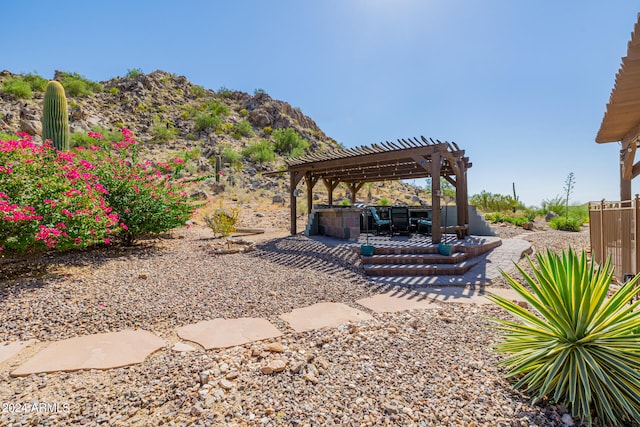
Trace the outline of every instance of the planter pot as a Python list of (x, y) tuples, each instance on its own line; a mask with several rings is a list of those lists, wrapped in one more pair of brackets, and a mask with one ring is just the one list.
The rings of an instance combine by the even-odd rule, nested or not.
[(450, 256), (452, 252), (453, 248), (453, 244), (441, 243), (438, 246), (438, 251), (440, 255)]
[(369, 244), (362, 244), (361, 247), (361, 254), (364, 256), (372, 256), (374, 253), (374, 246)]

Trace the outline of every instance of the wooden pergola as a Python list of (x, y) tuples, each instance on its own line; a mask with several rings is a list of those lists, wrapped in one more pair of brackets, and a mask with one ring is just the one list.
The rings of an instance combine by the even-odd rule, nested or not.
[(640, 174), (640, 162), (635, 162), (636, 151), (640, 143), (640, 13), (628, 45), (627, 55), (623, 57), (601, 125), (596, 137), (596, 143), (620, 142), (622, 146), (620, 153), (620, 201), (628, 201), (632, 199), (631, 181)]
[[(351, 204), (355, 204), (357, 193), (365, 183), (431, 177), (438, 177), (432, 180), (432, 223), (441, 224), (440, 203), (441, 190), (439, 177), (443, 177), (456, 188), (457, 230), (469, 234), (469, 219), (467, 177), (467, 170), (472, 166), (465, 154), (454, 142), (445, 142), (421, 137), (418, 138), (399, 139), (395, 142), (387, 142), (347, 149), (338, 149), (323, 153), (287, 159), (287, 171), (290, 176), (290, 196), (291, 234), (296, 234), (296, 186), (304, 179), (306, 186), (307, 205), (310, 213), (313, 205), (313, 188), (321, 180), (328, 191), (328, 204), (333, 205), (333, 192), (340, 182), (346, 184), (350, 191)], [(432, 242), (437, 243), (441, 241), (442, 228), (435, 225), (432, 229)]]

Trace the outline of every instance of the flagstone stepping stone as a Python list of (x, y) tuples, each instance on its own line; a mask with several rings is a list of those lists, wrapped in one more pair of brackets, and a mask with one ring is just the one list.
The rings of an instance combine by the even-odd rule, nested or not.
[(7, 342), (0, 342), (0, 363), (1, 363), (13, 357), (23, 349), (38, 341), (34, 339), (25, 341)]
[(357, 300), (356, 303), (368, 308), (377, 313), (387, 313), (394, 312), (417, 309), (424, 309), (437, 308), (440, 306), (432, 302), (432, 299), (426, 298), (423, 294), (411, 292), (413, 293), (396, 294), (390, 293), (379, 294), (363, 299)]
[(217, 318), (209, 321), (204, 321), (194, 324), (184, 326), (177, 329), (177, 333), (179, 337), (185, 340), (196, 342), (207, 350), (219, 348), (226, 348), (245, 344), (251, 342), (282, 336), (282, 332), (267, 320), (259, 318), (247, 318), (229, 319)]
[(326, 302), (315, 304), (307, 307), (296, 309), (289, 313), (282, 314), (279, 317), (288, 323), (296, 332), (301, 332), (328, 327), (335, 327), (348, 322), (353, 321), (371, 320), (373, 317), (366, 313), (341, 303), (331, 303)]
[(433, 288), (420, 288), (416, 290), (425, 296), (428, 301), (437, 301), (451, 303), (473, 304), (482, 305), (493, 304), (486, 296), (489, 292), (506, 298), (510, 300), (521, 301), (525, 301), (515, 290), (506, 288), (483, 288), (471, 289), (466, 287), (452, 286), (447, 287)]
[(11, 373), (12, 376), (24, 376), (34, 373), (65, 371), (73, 371), (83, 369), (110, 369), (140, 363), (148, 356), (166, 345), (164, 340), (145, 330), (125, 330), (120, 332), (104, 333), (78, 337), (52, 343)]
[(173, 351), (182, 352), (189, 352), (194, 351), (197, 349), (196, 348), (188, 344), (187, 344), (180, 342), (176, 342), (172, 348)]

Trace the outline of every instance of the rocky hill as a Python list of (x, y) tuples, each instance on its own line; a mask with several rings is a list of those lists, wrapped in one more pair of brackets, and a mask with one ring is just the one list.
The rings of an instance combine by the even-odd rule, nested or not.
[[(199, 184), (198, 193), (210, 197), (218, 196), (242, 204), (264, 200), (284, 206), (288, 195), (286, 177), (261, 175), (263, 171), (276, 170), (284, 165), (283, 157), (277, 153), (274, 160), (258, 161), (246, 155), (246, 148), (261, 141), (274, 142), (273, 132), (278, 129), (292, 128), (308, 142), (307, 152), (322, 152), (340, 147), (339, 143), (326, 135), (313, 120), (286, 102), (274, 99), (260, 89), (253, 94), (221, 88), (216, 91), (192, 84), (186, 77), (160, 71), (147, 74), (134, 70), (125, 76), (98, 83), (89, 81), (74, 73), (56, 72), (53, 79), (62, 82), (67, 92), (73, 144), (90, 130), (107, 132), (126, 127), (133, 131), (141, 146), (143, 157), (164, 160), (181, 152), (188, 151), (191, 157), (185, 172), (192, 175), (214, 175), (216, 158), (222, 155), (223, 178), (219, 184), (213, 177)], [(46, 80), (39, 76), (14, 74), (3, 70), (0, 74), (0, 131), (10, 135), (17, 130), (33, 134), (35, 141), (40, 141), (43, 91)], [(418, 191), (401, 184), (373, 184), (363, 196), (371, 203), (382, 197), (388, 197), (392, 203), (398, 201), (396, 195), (406, 202), (417, 197)], [(32, 88), (31, 93), (24, 94), (14, 88), (16, 81), (30, 81)], [(338, 189), (334, 198), (339, 202), (341, 197), (347, 197), (346, 190)], [(315, 192), (322, 196), (323, 186), (318, 185)], [(306, 206), (300, 206), (298, 212), (306, 212)], [(282, 208), (282, 218), (287, 216), (286, 210)]]

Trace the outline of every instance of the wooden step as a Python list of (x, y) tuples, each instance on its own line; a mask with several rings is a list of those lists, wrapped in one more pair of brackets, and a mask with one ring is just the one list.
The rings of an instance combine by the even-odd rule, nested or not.
[(461, 275), (465, 273), (479, 262), (479, 259), (472, 259), (453, 264), (369, 264), (363, 265), (365, 274), (371, 276), (422, 276), (445, 275)]
[(468, 259), (468, 254), (460, 252), (456, 252), (449, 256), (436, 253), (400, 254), (396, 254), (365, 256), (362, 257), (362, 264), (456, 264)]

